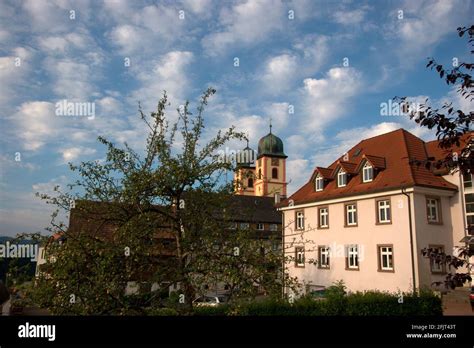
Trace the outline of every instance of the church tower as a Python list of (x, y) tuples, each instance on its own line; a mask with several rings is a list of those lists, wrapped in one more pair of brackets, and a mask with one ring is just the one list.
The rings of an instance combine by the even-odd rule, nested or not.
[(257, 156), (255, 161), (254, 151), (248, 146), (248, 140), (246, 148), (240, 152), (239, 160), (236, 171), (234, 175), (234, 182), (236, 183), (235, 194), (239, 195), (260, 196), (274, 197), (277, 193), (282, 197), (286, 197), (287, 193), (286, 170), (286, 156), (284, 152), (283, 143), (281, 139), (272, 133), (272, 127), (270, 123), (270, 132), (265, 136), (259, 140)]
[(257, 158), (255, 170), (256, 179), (254, 184), (255, 196), (270, 196), (272, 197), (278, 194), (282, 197), (286, 197), (287, 193), (286, 170), (286, 160), (287, 156), (285, 154), (282, 140), (272, 133), (272, 127), (270, 123), (270, 132), (265, 136), (259, 140)]
[(247, 141), (247, 146), (243, 150), (238, 153), (237, 158), (237, 167), (234, 175), (235, 191), (234, 189), (235, 194), (240, 195), (244, 195), (255, 196), (255, 181), (256, 177), (255, 172), (255, 151), (249, 147), (248, 140)]

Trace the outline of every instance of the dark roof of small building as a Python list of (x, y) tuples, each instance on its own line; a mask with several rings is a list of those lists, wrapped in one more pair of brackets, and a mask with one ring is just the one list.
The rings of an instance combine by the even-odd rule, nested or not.
[(255, 223), (268, 223), (281, 224), (282, 220), (281, 213), (275, 208), (274, 197), (247, 196), (243, 195), (233, 195), (229, 204), (231, 210), (230, 214), (234, 219), (236, 221)]

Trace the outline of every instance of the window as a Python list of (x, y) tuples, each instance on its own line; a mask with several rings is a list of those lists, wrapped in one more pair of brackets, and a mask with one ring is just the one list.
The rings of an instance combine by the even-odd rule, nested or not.
[(271, 161), (271, 165), (274, 166), (279, 166), (279, 159), (277, 158), (272, 158)]
[(466, 214), (467, 223), (468, 229), (468, 233), (471, 234), (473, 233), (471, 232), (474, 227), (474, 194), (465, 194)]
[(249, 178), (248, 181), (248, 188), (253, 188), (254, 186), (254, 182), (252, 178)]
[(321, 268), (326, 268), (326, 269), (330, 267), (329, 248), (328, 246), (320, 246), (318, 249), (319, 260), (318, 261), (318, 267)]
[(394, 271), (393, 254), (393, 246), (391, 245), (380, 245), (378, 246), (379, 266), (379, 271)]
[(233, 222), (231, 224), (230, 222), (229, 229), (233, 229), (233, 230), (237, 228), (237, 223)]
[(277, 231), (278, 227), (277, 228), (277, 224), (270, 224), (270, 231)]
[(304, 228), (304, 212), (300, 211), (298, 212), (296, 212), (296, 229), (299, 230), (303, 230)]
[(443, 262), (443, 255), (438, 253), (443, 253), (444, 255), (444, 247), (442, 246), (436, 246), (430, 245), (429, 248), (434, 252), (438, 254), (433, 258), (432, 256), (430, 259), (430, 268), (432, 273), (445, 273), (445, 265)]
[(318, 175), (315, 180), (315, 190), (318, 191), (322, 191), (324, 187), (324, 179), (320, 176)]
[(248, 230), (249, 228), (249, 223), (240, 223), (240, 229), (243, 230)]
[(274, 179), (278, 179), (278, 168), (272, 168), (272, 178)]
[(371, 182), (373, 179), (373, 167), (367, 162), (366, 162), (363, 168), (363, 182)]
[(263, 170), (259, 169), (258, 174), (258, 178), (261, 179), (262, 179), (262, 171)]
[(298, 267), (304, 267), (305, 265), (305, 261), (304, 248), (302, 247), (296, 247), (295, 250), (295, 266)]
[(328, 207), (322, 207), (318, 209), (319, 211), (319, 228), (328, 228), (329, 226), (329, 219)]
[(427, 217), (428, 223), (439, 223), (441, 222), (440, 209), (440, 202), (439, 198), (428, 198), (426, 199), (427, 211)]
[(256, 229), (259, 230), (264, 230), (264, 224), (262, 223), (257, 223)]
[(358, 252), (358, 246), (356, 245), (351, 245), (346, 248), (347, 252), (346, 259), (346, 269), (355, 269), (353, 270), (359, 269)]
[(337, 185), (338, 187), (342, 187), (346, 186), (347, 182), (347, 174), (342, 170), (341, 169), (338, 173), (337, 178)]
[(464, 188), (468, 188), (472, 187), (473, 181), (473, 174), (469, 173), (465, 173), (464, 175), (463, 173), (463, 180)]
[(391, 223), (391, 215), (390, 204), (390, 200), (380, 200), (378, 201), (377, 202), (377, 223), (382, 224), (387, 223)]
[(357, 226), (357, 208), (355, 203), (345, 204), (346, 215), (346, 226)]

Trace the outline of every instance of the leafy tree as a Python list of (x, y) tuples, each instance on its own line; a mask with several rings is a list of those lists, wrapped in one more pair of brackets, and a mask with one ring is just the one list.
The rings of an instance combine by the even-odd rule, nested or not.
[[(256, 237), (256, 230), (229, 230), (235, 210), (232, 204), (233, 183), (226, 183), (223, 179), (226, 171), (234, 170), (234, 164), (219, 160), (218, 149), (232, 140), (240, 140), (245, 137), (232, 127), (224, 132), (220, 131), (205, 144), (202, 139), (204, 124), (203, 110), (216, 90), (210, 88), (203, 94), (195, 116), (190, 112), (188, 101), (178, 111), (178, 120), (170, 125), (165, 111), (169, 103), (165, 92), (156, 109), (147, 117), (139, 106), (140, 118), (149, 129), (143, 156), (126, 144), (121, 148), (103, 137), (98, 140), (108, 148), (104, 163), (93, 161), (69, 166), (79, 176), (66, 193), (57, 187), (55, 196), (37, 194), (48, 203), (70, 212), (70, 220), (76, 222), (68, 228), (62, 223), (56, 223), (58, 210), (53, 214), (51, 232), (60, 233), (64, 243), (52, 239), (48, 245), (46, 257), (34, 294), (36, 301), (56, 314), (135, 314), (158, 313), (160, 307), (170, 304), (171, 298), (166, 301), (160, 298), (170, 285), (176, 290), (174, 307), (182, 314), (192, 311), (192, 300), (209, 286), (218, 283), (227, 284), (232, 297), (256, 296), (256, 284), (271, 294), (280, 294), (282, 278), (276, 276), (282, 264), (282, 255), (268, 248), (269, 242)], [(138, 291), (132, 295), (126, 293), (132, 283), (138, 285)], [(152, 284), (157, 284), (161, 291), (152, 291)]]
[[(452, 102), (447, 102), (438, 108), (431, 105), (427, 99), (417, 110), (408, 110), (410, 118), (421, 126), (430, 129), (435, 129), (440, 148), (446, 151), (446, 157), (439, 159), (429, 158), (425, 161), (412, 160), (417, 165), (423, 165), (429, 169), (447, 169), (451, 171), (459, 171), (464, 175), (472, 174), (474, 166), (474, 155), (472, 144), (468, 144), (459, 152), (455, 151), (461, 144), (461, 140), (465, 134), (472, 132), (472, 125), (474, 121), (474, 111), (465, 112), (459, 109), (455, 109)], [(427, 257), (433, 262), (446, 265), (450, 269), (458, 270), (465, 267), (466, 272), (449, 273), (446, 277), (444, 283), (447, 288), (454, 288), (459, 285), (472, 280), (469, 271), (471, 267), (469, 260), (474, 254), (474, 250), (468, 246), (460, 248), (458, 255), (449, 255), (434, 248), (425, 248), (421, 251), (423, 256)], [(439, 63), (433, 58), (429, 58), (427, 67), (435, 70), (448, 86), (457, 86), (456, 92), (463, 98), (472, 102), (474, 98), (474, 82), (472, 78), (472, 71), (474, 67), (474, 63), (460, 62), (456, 57), (453, 61), (453, 68), (449, 69)], [(459, 37), (468, 36), (468, 41), (471, 47), (470, 53), (474, 55), (474, 26), (457, 28)], [(406, 104), (406, 97), (394, 98)], [(467, 233), (473, 234), (472, 225)], [(440, 285), (441, 281), (435, 284)]]

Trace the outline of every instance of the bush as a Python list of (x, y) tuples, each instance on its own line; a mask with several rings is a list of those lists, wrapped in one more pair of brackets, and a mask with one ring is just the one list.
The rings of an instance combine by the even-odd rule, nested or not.
[(195, 307), (194, 309), (194, 313), (195, 315), (206, 316), (224, 316), (229, 315), (229, 309), (230, 311), (229, 305), (221, 305), (213, 307), (209, 306)]
[(327, 316), (331, 315), (352, 316), (401, 316), (442, 315), (441, 299), (432, 292), (420, 292), (419, 294), (403, 293), (403, 301), (398, 302), (401, 294), (375, 291), (358, 292), (345, 295), (344, 285), (339, 284), (333, 287), (328, 288), (328, 293), (326, 299), (316, 300), (309, 295), (297, 299), (293, 304), (280, 299), (265, 299), (261, 301), (245, 302), (229, 305), (223, 305), (215, 307), (198, 307), (193, 310), (196, 315), (212, 315), (268, 316)]
[(151, 308), (146, 311), (146, 314), (152, 316), (176, 316), (179, 314), (178, 313), (175, 309), (171, 308)]

